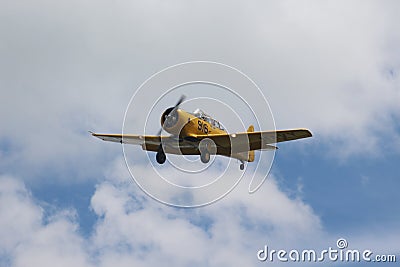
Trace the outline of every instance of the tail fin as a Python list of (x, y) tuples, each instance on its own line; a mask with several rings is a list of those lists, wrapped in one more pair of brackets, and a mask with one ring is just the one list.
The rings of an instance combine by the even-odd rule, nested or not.
[[(248, 153), (248, 162), (253, 162), (255, 158), (255, 152), (254, 150), (250, 150)], [(248, 133), (253, 132), (254, 132), (254, 126), (252, 125), (250, 125), (247, 131)]]

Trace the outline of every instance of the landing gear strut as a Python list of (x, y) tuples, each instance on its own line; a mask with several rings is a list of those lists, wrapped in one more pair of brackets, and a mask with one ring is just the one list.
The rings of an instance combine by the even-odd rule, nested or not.
[(161, 144), (158, 150), (156, 155), (156, 159), (157, 163), (162, 164), (164, 164), (166, 160), (166, 155), (162, 148)]

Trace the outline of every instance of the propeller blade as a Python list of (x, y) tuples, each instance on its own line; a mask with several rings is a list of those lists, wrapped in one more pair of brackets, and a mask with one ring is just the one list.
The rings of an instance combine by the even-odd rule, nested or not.
[(186, 98), (186, 96), (184, 95), (182, 95), (174, 107), (174, 109), (178, 107)]
[[(183, 94), (175, 105), (174, 107), (169, 108), (164, 112), (162, 116), (165, 116), (165, 119), (170, 116), (169, 114), (174, 110), (176, 110), (179, 106), (186, 98), (185, 94), (184, 96)], [(162, 128), (160, 128), (159, 132), (158, 130), (157, 136), (160, 136), (162, 131)]]

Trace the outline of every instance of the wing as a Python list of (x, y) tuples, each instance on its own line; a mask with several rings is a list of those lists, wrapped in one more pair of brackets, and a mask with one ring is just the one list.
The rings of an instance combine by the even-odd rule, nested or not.
[(141, 146), (143, 150), (152, 151), (157, 152), (161, 144), (163, 145), (163, 148), (166, 153), (178, 154), (191, 155), (199, 155), (198, 146), (198, 142), (195, 140), (186, 140), (177, 138), (174, 136), (152, 136), (138, 135), (124, 134), (126, 135), (118, 134), (103, 134), (91, 133), (93, 136), (105, 141), (115, 142), (123, 144), (128, 144), (137, 145)]
[(196, 138), (199, 142), (203, 139), (208, 138), (214, 141), (218, 149), (218, 153), (224, 154), (228, 151), (232, 151), (232, 153), (237, 153), (252, 150), (275, 149), (277, 148), (271, 144), (305, 138), (311, 137), (312, 135), (310, 131), (306, 129), (292, 129), (290, 130), (267, 131), (259, 132), (246, 132), (230, 134), (202, 135), (197, 135), (192, 137)]
[(98, 138), (104, 141), (107, 141), (121, 143), (137, 145), (142, 145), (146, 142), (150, 143), (148, 144), (158, 145), (160, 144), (162, 136), (153, 136), (133, 135), (112, 134), (103, 134), (91, 133), (92, 135), (93, 136)]
[(108, 141), (127, 144), (140, 145), (145, 150), (157, 152), (162, 143), (165, 153), (191, 155), (199, 155), (200, 153), (198, 148), (201, 141), (207, 138), (213, 140), (217, 148), (217, 154), (222, 155), (229, 156), (235, 153), (247, 152), (250, 150), (267, 150), (275, 149), (277, 148), (271, 144), (305, 138), (313, 136), (310, 131), (306, 129), (294, 129), (290, 130), (267, 131), (259, 132), (246, 132), (230, 134), (198, 135), (193, 135), (182, 139), (174, 136), (155, 136), (111, 134), (104, 134), (90, 133), (94, 136), (105, 141)]

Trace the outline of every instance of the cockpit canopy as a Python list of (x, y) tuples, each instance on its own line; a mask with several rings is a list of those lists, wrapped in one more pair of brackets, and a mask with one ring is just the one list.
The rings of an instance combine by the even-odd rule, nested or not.
[(204, 112), (200, 109), (196, 109), (192, 114), (198, 118), (199, 118), (203, 120), (208, 122), (209, 123), (213, 126), (222, 130), (224, 130), (223, 126), (218, 121), (214, 119), (210, 116)]

